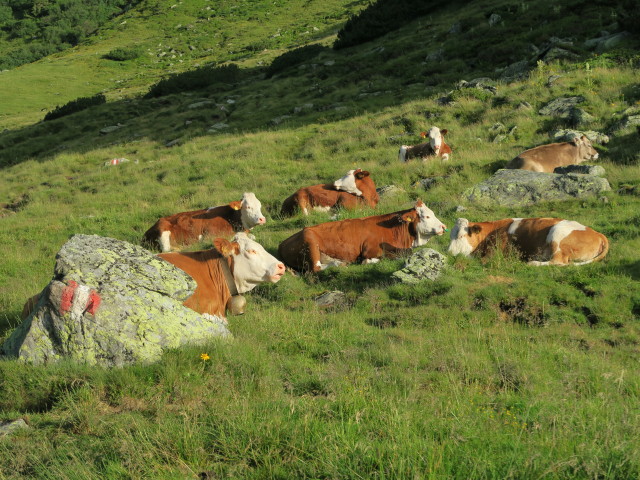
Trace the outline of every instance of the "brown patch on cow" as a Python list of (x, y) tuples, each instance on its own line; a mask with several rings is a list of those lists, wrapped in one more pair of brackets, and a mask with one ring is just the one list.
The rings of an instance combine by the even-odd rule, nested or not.
[(501, 320), (516, 323), (527, 326), (542, 326), (546, 325), (545, 315), (541, 308), (527, 304), (526, 298), (522, 297), (519, 297), (511, 301), (502, 300), (498, 306), (499, 310), (498, 315)]

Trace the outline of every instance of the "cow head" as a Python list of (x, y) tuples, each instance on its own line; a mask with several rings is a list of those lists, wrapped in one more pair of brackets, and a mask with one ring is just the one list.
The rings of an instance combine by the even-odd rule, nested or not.
[(441, 130), (437, 127), (433, 126), (424, 136), (428, 139), (431, 146), (433, 150), (435, 155), (439, 155), (440, 151), (443, 141), (443, 136), (447, 133), (446, 129)]
[(418, 200), (414, 209), (402, 215), (402, 221), (413, 224), (415, 231), (416, 237), (412, 246), (416, 247), (424, 245), (432, 236), (444, 234), (446, 227), (435, 215), (433, 211), (426, 206), (421, 200)]
[(339, 179), (334, 182), (334, 187), (339, 190), (359, 196), (362, 196), (363, 192), (358, 188), (357, 183), (357, 175), (360, 175), (359, 179), (361, 179), (370, 174), (368, 172), (364, 172), (360, 169), (348, 171), (343, 177)]
[(578, 153), (576, 156), (576, 163), (581, 163), (585, 161), (598, 159), (599, 154), (593, 147), (591, 143), (587, 137), (583, 135), (582, 137), (574, 137), (570, 143), (577, 147)]
[(450, 233), (450, 243), (448, 248), (448, 252), (453, 255), (461, 254), (467, 256), (471, 255), (478, 245), (482, 240), (482, 238), (480, 234), (482, 230), (479, 224), (471, 224), (466, 218), (458, 218)]
[(235, 234), (231, 242), (222, 238), (215, 238), (214, 243), (215, 248), (225, 257), (232, 257), (233, 261), (232, 273), (239, 293), (244, 293), (251, 290), (260, 283), (267, 282), (277, 283), (285, 272), (284, 264), (267, 252), (260, 244), (253, 240), (243, 232)]
[[(266, 220), (261, 211), (261, 203), (256, 197), (254, 193), (246, 192), (243, 195), (239, 208), (241, 211), (241, 219), (244, 230), (249, 230), (258, 225), (262, 225), (266, 223)], [(237, 210), (237, 202), (232, 202), (230, 205)]]

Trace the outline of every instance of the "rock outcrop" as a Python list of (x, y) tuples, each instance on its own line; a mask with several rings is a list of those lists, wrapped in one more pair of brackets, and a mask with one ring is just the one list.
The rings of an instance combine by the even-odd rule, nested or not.
[(74, 235), (57, 253), (54, 277), (41, 294), (32, 312), (4, 343), (2, 353), (37, 365), (67, 358), (93, 365), (114, 366), (136, 363), (150, 363), (158, 360), (165, 350), (216, 337), (230, 336), (225, 319), (199, 314), (181, 305), (196, 289), (195, 281), (184, 272), (142, 248), (119, 240), (92, 235)]
[(438, 252), (430, 248), (426, 248), (414, 252), (406, 261), (404, 267), (400, 270), (393, 273), (392, 277), (403, 283), (411, 284), (415, 284), (425, 280), (436, 280), (440, 275), (446, 264), (446, 260), (444, 256)]

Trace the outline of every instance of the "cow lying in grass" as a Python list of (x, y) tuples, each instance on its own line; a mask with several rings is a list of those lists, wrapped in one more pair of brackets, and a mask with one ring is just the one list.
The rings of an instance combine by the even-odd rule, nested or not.
[(497, 248), (504, 249), (513, 246), (524, 260), (528, 260), (530, 265), (540, 266), (545, 265), (581, 265), (600, 260), (606, 256), (609, 246), (608, 239), (602, 234), (577, 222), (555, 218), (511, 218), (486, 222), (470, 222), (464, 218), (458, 218), (451, 232), (448, 252), (455, 255), (460, 254), (468, 256), (475, 252), (484, 257)]
[(421, 137), (428, 138), (427, 142), (412, 146), (404, 145), (401, 146), (398, 154), (399, 161), (405, 162), (413, 158), (420, 158), (424, 160), (431, 156), (438, 156), (445, 160), (449, 160), (452, 151), (449, 145), (446, 144), (443, 137), (449, 131), (445, 129), (441, 130), (434, 126), (427, 132), (421, 132)]
[(365, 263), (374, 263), (384, 256), (395, 256), (412, 248), (424, 245), (433, 235), (443, 235), (446, 227), (422, 201), (418, 200), (414, 208), (381, 215), (324, 223), (311, 227), (307, 227), (280, 243), (278, 251), (279, 256), (287, 265), (296, 270), (317, 272), (331, 265), (352, 263), (358, 261)]
[(333, 208), (341, 207), (349, 209), (353, 209), (361, 205), (366, 205), (375, 208), (379, 200), (379, 196), (369, 172), (361, 169), (349, 170), (342, 178), (337, 180), (332, 184), (319, 184), (302, 188), (284, 200), (281, 210), (282, 215), (294, 215), (298, 208), (307, 216), (312, 209), (327, 211)]
[(161, 253), (159, 256), (184, 271), (196, 281), (197, 287), (194, 293), (184, 302), (185, 306), (200, 313), (224, 317), (226, 309), (236, 313), (242, 313), (244, 305), (234, 305), (233, 300), (234, 296), (247, 292), (264, 282), (277, 283), (285, 272), (285, 265), (270, 254), (259, 244), (244, 233), (237, 233), (231, 242), (222, 238), (215, 238), (213, 249), (195, 252), (179, 252)]
[(506, 164), (505, 168), (510, 169), (520, 169), (538, 172), (542, 172), (553, 173), (555, 168), (574, 164), (578, 164), (590, 160), (594, 160), (598, 158), (598, 153), (592, 146), (589, 140), (585, 135), (580, 138), (575, 137), (572, 141), (543, 145), (524, 151)]
[(204, 238), (219, 236), (230, 236), (237, 232), (243, 231), (247, 232), (257, 225), (262, 225), (267, 222), (261, 212), (261, 204), (253, 193), (244, 193), (241, 201), (235, 201), (225, 205), (193, 211), (179, 213), (169, 216), (160, 218), (143, 236), (143, 243), (154, 246), (159, 245), (163, 252), (167, 252), (182, 245), (188, 245), (200, 241)]

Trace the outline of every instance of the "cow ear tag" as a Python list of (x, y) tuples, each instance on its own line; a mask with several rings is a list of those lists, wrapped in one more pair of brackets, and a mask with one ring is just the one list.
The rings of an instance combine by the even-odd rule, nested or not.
[(235, 210), (240, 210), (241, 208), (241, 201), (234, 201), (230, 203), (229, 206)]

